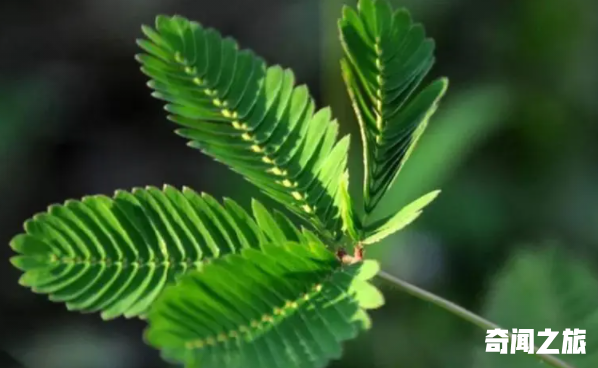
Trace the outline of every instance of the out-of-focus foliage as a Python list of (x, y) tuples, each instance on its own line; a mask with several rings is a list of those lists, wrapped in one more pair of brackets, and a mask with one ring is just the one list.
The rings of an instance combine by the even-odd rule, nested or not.
[[(59, 91), (54, 91), (55, 95), (51, 95), (54, 81), (50, 78), (42, 75), (34, 75), (23, 81), (15, 82), (7, 78), (3, 80), (0, 74), (0, 84), (4, 86), (0, 91), (0, 177), (7, 174), (11, 164), (15, 163), (29, 150), (22, 142), (30, 137), (35, 138), (51, 135), (53, 130), (59, 125), (59, 121), (49, 119), (44, 122), (45, 114), (50, 111), (59, 112), (61, 103)], [(38, 101), (34, 109), (31, 106), (32, 101)]]
[[(596, 367), (598, 363), (598, 342), (592, 336), (598, 335), (598, 293), (598, 279), (593, 269), (589, 267), (588, 262), (570, 257), (561, 249), (550, 247), (538, 249), (526, 249), (522, 247), (507, 264), (488, 288), (489, 292), (483, 310), (483, 315), (499, 324), (505, 329), (533, 329), (537, 332), (547, 329), (560, 332), (558, 336), (547, 348), (562, 351), (563, 345), (563, 331), (577, 329), (586, 330), (586, 355), (563, 355), (559, 357), (578, 368), (589, 368)], [(524, 368), (534, 365), (534, 357), (522, 352), (512, 355), (487, 354), (483, 350), (476, 355), (476, 368), (497, 368), (501, 367)], [(546, 338), (535, 335), (534, 344), (540, 348)]]
[[(465, 90), (447, 99), (447, 106), (438, 113), (433, 124), (429, 128), (406, 165), (400, 179), (390, 191), (385, 201), (382, 202), (377, 213), (384, 213), (389, 211), (394, 207), (399, 206), (425, 191), (444, 186), (448, 179), (468, 158), (471, 153), (488, 139), (502, 129), (500, 116), (508, 109), (508, 99), (505, 89), (498, 86), (481, 86), (474, 89)], [(373, 254), (381, 255), (388, 252), (392, 252), (392, 244), (400, 241), (406, 234), (397, 233), (384, 240), (381, 247), (372, 249)]]
[(468, 158), (481, 145), (501, 128), (502, 116), (508, 109), (508, 98), (506, 90), (498, 86), (485, 86), (481, 85), (470, 89), (462, 90), (448, 98), (446, 106), (436, 115), (434, 120), (406, 165), (400, 181), (396, 184), (397, 188), (392, 190), (388, 198), (381, 206), (381, 212), (406, 201), (423, 191), (441, 187), (445, 182)]

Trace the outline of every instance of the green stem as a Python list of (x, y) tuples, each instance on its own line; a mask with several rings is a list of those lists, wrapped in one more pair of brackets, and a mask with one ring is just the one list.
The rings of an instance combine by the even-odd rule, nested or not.
[[(456, 316), (477, 326), (484, 330), (496, 329), (501, 327), (470, 311), (454, 303), (400, 279), (384, 271), (380, 271), (378, 275), (379, 276), (408, 294), (427, 302), (429, 302), (455, 315)], [(574, 367), (551, 355), (545, 354), (537, 354), (538, 347), (534, 347), (536, 354), (533, 354), (539, 359), (553, 367), (558, 368), (574, 368)]]

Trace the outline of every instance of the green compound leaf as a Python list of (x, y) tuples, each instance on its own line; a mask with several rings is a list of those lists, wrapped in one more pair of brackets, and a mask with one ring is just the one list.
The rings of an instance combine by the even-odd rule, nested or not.
[(403, 9), (394, 12), (386, 0), (360, 0), (357, 10), (345, 6), (339, 25), (340, 35), (346, 57), (341, 62), (343, 74), (360, 126), (364, 150), (364, 203), (366, 214), (372, 212), (398, 175), (425, 129), (448, 85), (448, 79), (442, 78), (432, 83), (416, 94), (418, 87), (433, 65), (434, 40), (426, 38), (422, 25), (413, 23), (408, 12)]
[(239, 50), (236, 42), (229, 38), (223, 38), (216, 30), (204, 28), (199, 24), (178, 16), (173, 17), (159, 16), (156, 20), (156, 30), (149, 27), (142, 27), (147, 40), (137, 41), (147, 54), (138, 55), (137, 59), (142, 65), (142, 71), (151, 78), (149, 85), (154, 91), (153, 96), (168, 102), (165, 109), (171, 114), (168, 118), (181, 127), (176, 133), (190, 140), (189, 145), (225, 164), (317, 228), (320, 233), (338, 237), (341, 229), (339, 188), (341, 175), (346, 171), (349, 142), (348, 135), (337, 142), (338, 123), (331, 120), (330, 109), (315, 110), (315, 105), (305, 85), (296, 86), (293, 72), (278, 66), (267, 67), (263, 60), (247, 50)]
[(370, 224), (365, 230), (366, 237), (362, 244), (371, 244), (382, 240), (388, 236), (402, 229), (411, 223), (419, 217), (423, 211), (423, 208), (432, 202), (439, 194), (441, 190), (436, 190), (421, 197), (404, 207), (397, 213)]
[(148, 315), (149, 327), (146, 333), (146, 342), (160, 349), (165, 358), (184, 363), (186, 368), (235, 368), (258, 367), (263, 368), (324, 367), (332, 359), (340, 359), (343, 341), (354, 338), (362, 330), (370, 327), (370, 320), (365, 310), (381, 306), (384, 301), (379, 291), (368, 282), (379, 270), (377, 262), (370, 260), (348, 266), (341, 265), (336, 256), (321, 244), (315, 243), (303, 244), (285, 243), (281, 245), (266, 245), (263, 250), (245, 249), (240, 253), (221, 258), (207, 265), (200, 271), (186, 274), (178, 284), (167, 288)]
[[(260, 210), (253, 211), (257, 221), (232, 200), (226, 198), (222, 205), (208, 194), (197, 194), (186, 187), (181, 191), (166, 185), (162, 191), (156, 188), (135, 189), (131, 192), (117, 191), (113, 199), (102, 195), (86, 197), (79, 201), (70, 200), (63, 205), (51, 205), (47, 212), (35, 216), (25, 223), (25, 233), (15, 236), (10, 245), (19, 254), (10, 260), (15, 266), (25, 272), (19, 282), (36, 293), (49, 294), (50, 301), (65, 302), (69, 310), (88, 312), (101, 311), (103, 319), (110, 319), (123, 315), (127, 318), (144, 315), (164, 287), (189, 270), (199, 269), (209, 260), (248, 248), (258, 248), (270, 242), (282, 240), (304, 242), (315, 237), (307, 232), (300, 233), (284, 216), (278, 214), (266, 229), (260, 229), (264, 215)], [(264, 207), (254, 202), (254, 209)]]

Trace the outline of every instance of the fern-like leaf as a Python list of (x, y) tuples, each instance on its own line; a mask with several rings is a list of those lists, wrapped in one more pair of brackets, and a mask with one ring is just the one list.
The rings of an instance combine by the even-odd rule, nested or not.
[(439, 190), (435, 190), (418, 198), (404, 207), (399, 212), (374, 222), (369, 225), (364, 229), (365, 237), (362, 243), (365, 244), (372, 244), (378, 242), (402, 229), (417, 219), (422, 213), (425, 207), (437, 197), (440, 192)]
[(257, 248), (274, 241), (315, 241), (308, 233), (301, 233), (281, 214), (272, 215), (262, 210), (263, 206), (254, 201), (254, 218), (233, 201), (226, 198), (222, 204), (206, 194), (199, 194), (187, 188), (181, 191), (166, 185), (163, 191), (156, 188), (135, 189), (131, 192), (117, 191), (113, 199), (102, 195), (86, 197), (81, 201), (68, 201), (63, 205), (51, 205), (47, 212), (35, 216), (25, 223), (25, 233), (16, 236), (11, 243), (12, 248), (20, 254), (10, 259), (14, 265), (25, 272), (19, 282), (38, 293), (48, 294), (52, 301), (65, 302), (68, 309), (86, 312), (101, 311), (105, 320), (123, 315), (129, 317), (144, 315), (165, 286), (187, 271), (201, 268), (204, 263), (212, 259), (247, 248)]
[(356, 336), (359, 331), (369, 327), (370, 322), (365, 309), (375, 308), (383, 304), (383, 296), (367, 281), (379, 271), (376, 261), (367, 261), (349, 266), (342, 266), (334, 255), (319, 243), (311, 243), (307, 246), (294, 243), (286, 243), (281, 245), (266, 245), (262, 251), (246, 249), (240, 253), (216, 260), (199, 271), (185, 275), (178, 284), (168, 288), (156, 302), (149, 315), (149, 327), (146, 334), (147, 342), (161, 350), (165, 358), (184, 363), (186, 368), (232, 368), (259, 367), (263, 368), (324, 367), (328, 361), (341, 357), (341, 343)]
[(403, 9), (394, 12), (386, 0), (360, 0), (357, 10), (345, 6), (339, 26), (345, 57), (341, 63), (343, 74), (360, 126), (364, 150), (364, 202), (366, 214), (371, 213), (396, 178), (425, 129), (429, 118), (434, 112), (447, 87), (448, 79), (442, 78), (430, 84), (417, 94), (418, 87), (434, 63), (434, 42), (426, 37), (421, 24), (414, 24), (408, 12)]
[(428, 193), (402, 208), (399, 212), (368, 225), (364, 230), (365, 238), (362, 243), (367, 245), (378, 242), (392, 234), (402, 229), (417, 219), (422, 213), (424, 208), (436, 198), (441, 191), (437, 190), (432, 192)]
[(292, 72), (277, 66), (267, 67), (263, 60), (247, 50), (239, 50), (236, 42), (229, 38), (222, 38), (214, 29), (205, 29), (201, 25), (178, 16), (173, 17), (159, 16), (156, 20), (156, 29), (142, 27), (148, 39), (137, 42), (148, 54), (137, 55), (143, 72), (152, 79), (148, 86), (155, 90), (152, 96), (168, 102), (165, 109), (172, 114), (168, 118), (182, 127), (176, 133), (190, 140), (190, 146), (201, 150), (218, 161), (224, 163), (295, 213), (314, 224), (320, 232), (334, 237), (340, 234), (341, 227), (339, 189), (340, 178), (345, 171), (349, 144), (348, 136), (337, 142), (338, 124), (331, 120), (330, 109), (316, 111), (306, 86), (295, 86), (295, 78)]

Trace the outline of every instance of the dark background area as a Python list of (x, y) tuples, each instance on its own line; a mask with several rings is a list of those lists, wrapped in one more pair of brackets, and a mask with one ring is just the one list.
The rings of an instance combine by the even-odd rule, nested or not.
[[(414, 155), (392, 189), (381, 213), (388, 213), (434, 188), (444, 191), (417, 222), (367, 252), (382, 261), (383, 268), (512, 328), (588, 328), (588, 353), (585, 360), (571, 360), (581, 367), (598, 367), (592, 339), (598, 340), (598, 283), (593, 275), (598, 259), (598, 104), (598, 2), (591, 0), (485, 0), (395, 0), (394, 6), (406, 6), (437, 42), (437, 63), (431, 74), (451, 78), (450, 90)], [(66, 199), (146, 185), (184, 185), (248, 204), (251, 196), (264, 197), (229, 170), (185, 146), (184, 141), (174, 135), (159, 102), (153, 99), (134, 57), (141, 24), (152, 24), (156, 13), (180, 14), (215, 28), (265, 57), (268, 62), (293, 68), (300, 83), (307, 83), (319, 106), (331, 105), (345, 133), (352, 133), (352, 191), (359, 192), (361, 164), (357, 129), (340, 76), (336, 20), (340, 14), (341, 0), (90, 0), (32, 1), (1, 0), (0, 11), (0, 244), (0, 350), (32, 368), (150, 368), (167, 367), (141, 339), (143, 321), (121, 319), (103, 323), (99, 316), (74, 313), (18, 285), (19, 272), (10, 266), (8, 243), (28, 217)], [(521, 362), (483, 353), (485, 335), (452, 315), (379, 284), (388, 299), (387, 306), (373, 313), (374, 328), (346, 346), (346, 356), (332, 367), (420, 368), (461, 367), (535, 367), (538, 363), (525, 355)]]

